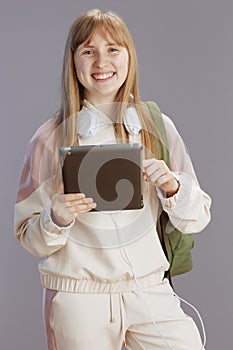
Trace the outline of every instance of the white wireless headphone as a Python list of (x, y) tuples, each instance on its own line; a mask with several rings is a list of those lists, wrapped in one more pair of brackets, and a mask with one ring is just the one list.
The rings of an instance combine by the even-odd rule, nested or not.
[[(101, 122), (98, 113), (88, 108), (86, 108), (79, 112), (77, 120), (77, 133), (79, 137), (87, 137), (95, 133), (95, 131), (101, 124)], [(133, 136), (139, 134), (142, 128), (140, 120), (136, 110), (134, 107), (128, 107), (126, 110), (124, 118), (124, 125), (129, 134)], [(109, 121), (109, 125), (113, 124), (112, 123), (110, 119)]]

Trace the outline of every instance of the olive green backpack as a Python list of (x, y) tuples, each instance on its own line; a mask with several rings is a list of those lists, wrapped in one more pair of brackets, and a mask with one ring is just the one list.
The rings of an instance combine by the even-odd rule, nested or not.
[[(157, 223), (157, 231), (163, 248), (168, 260), (170, 264), (170, 268), (166, 275), (170, 280), (173, 276), (185, 273), (191, 270), (193, 265), (191, 251), (194, 245), (194, 239), (193, 234), (185, 234), (176, 229), (171, 223), (167, 214), (164, 210), (163, 210)], [(146, 104), (150, 112), (152, 118), (159, 132), (162, 139), (163, 144), (165, 145), (163, 153), (163, 159), (166, 163), (170, 169), (170, 159), (166, 131), (161, 112), (159, 108), (156, 103), (151, 101), (147, 101)]]

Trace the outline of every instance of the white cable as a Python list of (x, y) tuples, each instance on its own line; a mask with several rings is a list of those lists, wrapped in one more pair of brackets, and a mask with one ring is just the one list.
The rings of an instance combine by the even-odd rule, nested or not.
[(116, 227), (118, 241), (120, 245), (120, 248), (121, 254), (125, 262), (130, 266), (133, 277), (139, 293), (143, 301), (149, 318), (152, 322), (153, 325), (157, 331), (161, 338), (164, 342), (169, 348), (171, 350), (175, 350), (175, 349), (171, 347), (161, 332), (153, 318), (151, 314), (147, 304), (140, 286), (139, 286), (137, 278), (132, 265), (129, 259), (125, 249), (121, 242), (119, 232), (119, 222), (120, 212), (118, 212), (117, 219), (117, 221), (115, 221), (115, 218), (110, 214), (111, 215)]
[[(119, 225), (120, 212), (116, 213), (115, 214), (116, 215), (117, 214), (117, 219), (116, 221), (113, 215), (114, 215), (114, 214), (109, 214), (111, 215), (116, 228), (117, 236), (120, 247), (120, 249), (122, 257), (126, 263), (130, 266), (133, 277), (139, 293), (144, 303), (147, 314), (153, 325), (163, 341), (168, 346), (170, 350), (175, 350), (168, 342), (164, 336), (161, 332), (158, 326), (152, 316), (146, 301), (143, 294), (143, 290), (141, 288), (139, 284), (135, 273), (132, 265), (125, 250), (120, 238), (119, 231), (120, 228)], [(203, 335), (203, 339), (202, 346), (200, 350), (203, 350), (206, 344), (206, 334), (204, 324), (199, 312), (198, 311), (193, 305), (180, 297), (174, 292), (174, 296), (175, 296), (180, 300), (185, 303), (189, 306), (195, 311), (199, 318), (201, 324)]]
[(195, 311), (198, 317), (201, 324), (203, 336), (202, 346), (201, 350), (203, 350), (206, 344), (206, 333), (204, 323), (200, 314), (198, 310), (190, 303), (184, 299), (179, 296), (174, 292), (174, 295), (180, 300), (186, 304)]

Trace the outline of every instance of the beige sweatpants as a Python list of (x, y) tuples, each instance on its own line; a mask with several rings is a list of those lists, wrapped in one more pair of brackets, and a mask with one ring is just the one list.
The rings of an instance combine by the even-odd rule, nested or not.
[(161, 283), (143, 290), (143, 297), (139, 291), (107, 294), (89, 294), (58, 292), (50, 290), (45, 290), (45, 311), (44, 315), (48, 341), (48, 346), (49, 350), (120, 350), (124, 344), (128, 350), (158, 349), (159, 350), (167, 349), (182, 350), (202, 350), (202, 344), (198, 330), (192, 319), (182, 311), (179, 300), (175, 295), (168, 281), (165, 278)]

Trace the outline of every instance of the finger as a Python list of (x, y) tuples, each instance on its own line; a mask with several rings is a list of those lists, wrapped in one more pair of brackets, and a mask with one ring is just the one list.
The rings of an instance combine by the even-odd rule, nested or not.
[(150, 165), (149, 167), (147, 167), (145, 171), (148, 177), (150, 177), (153, 173), (157, 173), (161, 171), (161, 166), (160, 168), (159, 164), (154, 164)]
[(83, 199), (75, 200), (71, 200), (67, 202), (67, 205), (68, 207), (81, 205), (84, 204), (89, 204), (94, 202), (93, 198), (81, 198)]
[(81, 193), (69, 193), (71, 194), (67, 194), (63, 195), (65, 196), (66, 201), (79, 200), (85, 198), (85, 194)]
[(71, 211), (76, 215), (79, 215), (84, 212), (90, 211), (90, 210), (95, 208), (96, 207), (96, 203), (91, 203), (87, 204), (83, 204), (76, 206), (74, 206), (70, 207)]
[(149, 180), (149, 179), (145, 171), (143, 171), (143, 177), (144, 181), (148, 182)]
[(153, 184), (157, 185), (157, 182), (160, 177), (164, 176), (164, 174), (162, 170), (161, 169), (156, 172), (153, 172), (149, 177), (149, 182), (150, 180)]
[(152, 158), (150, 159), (143, 160), (143, 167), (146, 168), (158, 160), (154, 158)]
[(79, 200), (85, 198), (85, 194), (81, 193), (72, 193), (70, 194), (57, 194), (53, 196), (53, 201), (60, 204), (60, 203), (65, 204), (67, 202), (74, 200)]

